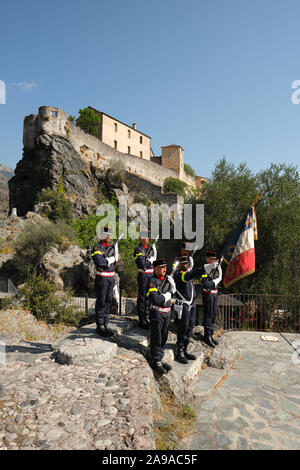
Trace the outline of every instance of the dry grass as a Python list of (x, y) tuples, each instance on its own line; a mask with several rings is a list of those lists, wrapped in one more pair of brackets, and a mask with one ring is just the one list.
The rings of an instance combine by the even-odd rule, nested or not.
[(161, 393), (161, 401), (163, 409), (162, 413), (154, 417), (154, 428), (156, 447), (157, 450), (174, 450), (183, 439), (188, 436), (196, 419), (196, 414), (192, 407), (188, 404), (179, 406), (174, 397), (166, 394), (167, 393)]

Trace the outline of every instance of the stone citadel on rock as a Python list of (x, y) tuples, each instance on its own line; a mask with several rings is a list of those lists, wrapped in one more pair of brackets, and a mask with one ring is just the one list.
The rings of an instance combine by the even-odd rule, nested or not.
[[(83, 214), (88, 212), (96, 207), (97, 194), (92, 194), (98, 183), (99, 175), (109, 169), (113, 163), (121, 162), (132, 184), (144, 191), (151, 197), (155, 195), (157, 200), (170, 204), (177, 203), (180, 197), (176, 194), (163, 194), (162, 189), (166, 177), (171, 177), (179, 179), (199, 191), (205, 178), (198, 176), (192, 177), (184, 172), (184, 152), (181, 146), (177, 145), (162, 146), (162, 156), (154, 156), (151, 147), (151, 138), (145, 134), (137, 130), (135, 124), (131, 127), (99, 111), (93, 110), (101, 116), (98, 136), (93, 136), (84, 132), (81, 128), (67, 119), (67, 113), (61, 109), (49, 106), (41, 106), (37, 115), (33, 114), (25, 117), (24, 122), (23, 142), (24, 146), (23, 158), (17, 165), (14, 178), (10, 180), (10, 208), (16, 207), (20, 216), (25, 215), (27, 211), (32, 210), (37, 201), (37, 192), (46, 187), (55, 187), (58, 182), (59, 176), (63, 175), (67, 196), (71, 199), (75, 207), (75, 211), (79, 216), (81, 209)], [(82, 197), (86, 197), (86, 204), (81, 201)]]

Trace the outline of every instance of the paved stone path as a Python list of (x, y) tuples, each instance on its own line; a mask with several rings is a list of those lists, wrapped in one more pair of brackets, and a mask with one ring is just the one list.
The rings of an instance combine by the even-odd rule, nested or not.
[(50, 345), (43, 342), (37, 343), (20, 342), (11, 346), (8, 343), (10, 337), (1, 338), (6, 340), (6, 364), (0, 366), (0, 450), (37, 450), (112, 449), (116, 450), (151, 449), (155, 448), (152, 424), (152, 396), (151, 389), (153, 380), (152, 373), (143, 356), (122, 348), (117, 348), (113, 361), (107, 360), (101, 364), (97, 363), (62, 365), (53, 360)]
[[(199, 414), (193, 434), (183, 442), (181, 448), (195, 450), (229, 449), (234, 450), (285, 449), (300, 450), (300, 363), (296, 364), (292, 363), (293, 348), (278, 334), (271, 334), (278, 337), (279, 342), (263, 342), (260, 337), (262, 333), (256, 332), (239, 332), (230, 332), (232, 340), (236, 342), (241, 350), (241, 358), (235, 361), (233, 368), (221, 380), (214, 390), (206, 397), (199, 400)], [(292, 343), (300, 340), (300, 335), (287, 334), (283, 335)], [(206, 370), (205, 369), (197, 380), (203, 384), (206, 379)], [(206, 369), (209, 375), (211, 369)], [(193, 386), (197, 389), (197, 383)]]

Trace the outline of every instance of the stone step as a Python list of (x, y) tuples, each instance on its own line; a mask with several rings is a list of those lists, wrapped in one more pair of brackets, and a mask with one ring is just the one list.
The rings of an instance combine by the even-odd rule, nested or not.
[[(82, 327), (63, 338), (57, 342), (51, 344), (51, 347), (55, 354), (56, 361), (62, 364), (74, 364), (101, 363), (113, 357), (117, 352), (117, 345), (112, 338), (101, 338), (96, 332), (96, 324), (91, 324)], [(114, 331), (116, 335), (121, 335), (126, 331), (132, 327), (132, 322), (127, 319), (111, 318), (108, 326)]]
[(190, 388), (190, 393), (196, 398), (201, 398), (205, 397), (210, 394), (214, 389), (227, 374), (229, 372), (223, 369), (219, 369), (208, 367), (201, 371), (201, 375), (198, 378), (192, 385)]
[(187, 385), (191, 385), (194, 381), (198, 379), (199, 375), (201, 373), (203, 362), (205, 357), (203, 352), (196, 352), (192, 353), (198, 358), (196, 360), (192, 360), (188, 361), (188, 364), (182, 364), (174, 360), (172, 367), (175, 372), (180, 376), (183, 382)]

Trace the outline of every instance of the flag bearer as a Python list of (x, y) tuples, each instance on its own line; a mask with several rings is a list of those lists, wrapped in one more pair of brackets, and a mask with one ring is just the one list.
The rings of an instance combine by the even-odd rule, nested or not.
[(216, 253), (215, 251), (206, 251), (205, 258), (206, 256), (206, 264), (204, 264), (205, 273), (209, 276), (203, 280), (203, 294), (202, 294), (204, 310), (204, 339), (205, 343), (214, 348), (218, 343), (213, 337), (214, 331), (214, 326), (216, 319), (217, 315), (218, 303), (218, 285), (222, 278), (222, 270), (220, 266), (217, 262)]

